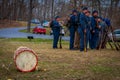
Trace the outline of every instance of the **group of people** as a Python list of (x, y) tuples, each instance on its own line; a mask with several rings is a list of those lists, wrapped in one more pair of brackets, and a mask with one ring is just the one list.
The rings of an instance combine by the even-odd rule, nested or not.
[[(103, 17), (99, 17), (99, 14), (97, 10), (94, 10), (92, 13), (91, 15), (91, 13), (88, 9), (87, 7), (83, 7), (81, 12), (76, 11), (78, 10), (73, 10), (71, 16), (70, 14), (66, 27), (67, 25), (70, 33), (70, 42), (69, 49), (72, 50), (80, 49), (80, 51), (87, 51), (88, 44), (90, 45), (88, 46), (92, 49), (96, 49), (100, 43), (100, 40), (103, 38), (99, 36), (101, 35), (102, 36), (103, 36), (105, 31), (106, 27), (111, 25), (110, 22), (110, 20), (106, 19), (101, 18)], [(57, 45), (59, 39), (61, 24), (59, 23), (60, 19), (60, 18), (61, 17), (57, 16), (54, 18), (56, 19), (51, 22), (52, 23), (51, 25), (53, 32), (54, 37), (53, 42), (53, 46), (54, 50), (56, 48), (58, 48)], [(75, 45), (76, 43), (77, 45), (77, 46)]]

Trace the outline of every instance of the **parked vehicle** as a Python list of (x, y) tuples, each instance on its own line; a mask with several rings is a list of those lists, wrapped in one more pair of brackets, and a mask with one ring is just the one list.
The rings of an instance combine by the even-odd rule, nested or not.
[(49, 22), (48, 21), (44, 21), (42, 25), (42, 26), (47, 27), (49, 26)]
[(115, 40), (120, 41), (120, 29), (117, 29), (113, 31), (113, 35), (112, 34), (111, 32), (108, 36), (112, 39), (112, 35), (113, 36), (117, 39)]
[(37, 19), (33, 19), (32, 18), (31, 23), (37, 24), (40, 24), (40, 21)]
[(46, 29), (44, 27), (40, 26), (35, 26), (37, 27), (33, 28), (33, 33), (40, 34), (46, 34)]

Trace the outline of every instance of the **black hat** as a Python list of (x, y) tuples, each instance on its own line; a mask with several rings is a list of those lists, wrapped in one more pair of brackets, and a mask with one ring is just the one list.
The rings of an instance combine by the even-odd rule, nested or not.
[(73, 13), (78, 11), (74, 9), (72, 12)]
[(55, 19), (60, 18), (60, 16), (56, 16)]
[(95, 9), (92, 13), (92, 14), (97, 13), (99, 12), (96, 10)]
[(87, 7), (83, 7), (82, 10), (88, 10), (88, 8)]

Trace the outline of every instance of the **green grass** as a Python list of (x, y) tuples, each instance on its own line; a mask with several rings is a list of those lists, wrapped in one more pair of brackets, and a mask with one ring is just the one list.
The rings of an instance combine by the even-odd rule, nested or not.
[[(97, 65), (98, 64), (94, 65), (93, 65), (89, 68), (92, 73), (95, 77), (94, 76), (95, 80), (97, 78), (99, 80), (114, 80), (118, 79), (119, 80), (120, 78), (119, 79), (120, 73), (119, 69), (120, 71), (120, 67), (116, 66), (113, 67), (111, 66)], [(108, 76), (109, 74), (109, 78)]]
[[(120, 78), (120, 54), (118, 51), (109, 49), (104, 49), (99, 51), (97, 50), (88, 50), (88, 52), (80, 52), (79, 50), (71, 51), (67, 48), (69, 48), (69, 42), (67, 41), (63, 41), (63, 49), (52, 49), (52, 40), (48, 39), (35, 39), (30, 42), (30, 41), (25, 38), (19, 38), (5, 39), (4, 38), (0, 39), (0, 80), (6, 80), (10, 79), (15, 80), (119, 80)], [(32, 72), (26, 73), (20, 72), (16, 69), (13, 58), (14, 52), (19, 46), (25, 46), (35, 51), (38, 56), (38, 70), (36, 70)], [(7, 70), (4, 66), (8, 67), (9, 65), (10, 64), (9, 70)], [(46, 71), (43, 70), (46, 69)]]
[[(29, 39), (25, 38), (10, 38), (6, 40), (12, 41), (25, 42), (30, 42)], [(30, 41), (32, 42), (48, 42), (46, 43), (52, 42), (52, 39), (43, 39), (39, 38), (35, 38)]]
[[(52, 44), (53, 40), (54, 39), (47, 39), (35, 38), (30, 41), (29, 39), (25, 38), (11, 38), (7, 39), (3, 38), (0, 38), (0, 41), (4, 41), (2, 40), (7, 41), (12, 42), (10, 41), (19, 42), (25, 42), (38, 43), (47, 43)], [(66, 41), (62, 40), (62, 44), (65, 45), (63, 44), (68, 45), (69, 43), (69, 41)]]
[[(28, 33), (27, 30), (28, 29), (21, 29), (23, 30), (19, 30), (19, 32)], [(32, 33), (32, 29), (34, 28), (31, 28), (30, 31), (30, 33)]]
[(90, 69), (92, 71), (95, 73), (112, 73), (113, 69), (114, 68), (107, 67), (100, 65), (93, 65), (95, 66), (91, 66)]

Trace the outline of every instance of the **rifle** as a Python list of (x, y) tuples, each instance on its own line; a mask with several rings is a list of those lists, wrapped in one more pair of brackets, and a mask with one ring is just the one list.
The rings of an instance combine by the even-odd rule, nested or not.
[(87, 52), (87, 48), (86, 39), (86, 32), (84, 32), (84, 52)]
[(103, 36), (103, 40), (101, 48), (104, 49), (105, 48), (108, 41), (108, 30), (105, 30), (105, 32)]
[(103, 39), (104, 41), (102, 43), (102, 48), (106, 48), (105, 47), (107, 43), (108, 41), (108, 43), (113, 50), (115, 48), (113, 46), (110, 42), (110, 37), (108, 36), (109, 32), (108, 34), (109, 30), (109, 27), (106, 27), (105, 32), (104, 36), (103, 34)]
[(104, 49), (106, 47), (107, 41), (108, 43), (111, 47), (113, 49), (114, 49), (111, 43), (109, 42), (110, 40), (109, 35), (108, 37), (109, 31), (109, 26), (106, 25), (105, 31), (103, 36), (103, 40), (101, 48)]
[(101, 31), (100, 38), (100, 42), (98, 50), (99, 49), (100, 50), (102, 46), (103, 38), (104, 33), (103, 35), (103, 28)]
[(60, 33), (60, 38), (59, 42), (60, 46), (60, 49), (62, 49), (62, 45), (61, 41), (62, 39), (62, 35)]
[(61, 43), (62, 39), (62, 27), (60, 27), (60, 34), (59, 41), (60, 49), (62, 49), (62, 41)]

